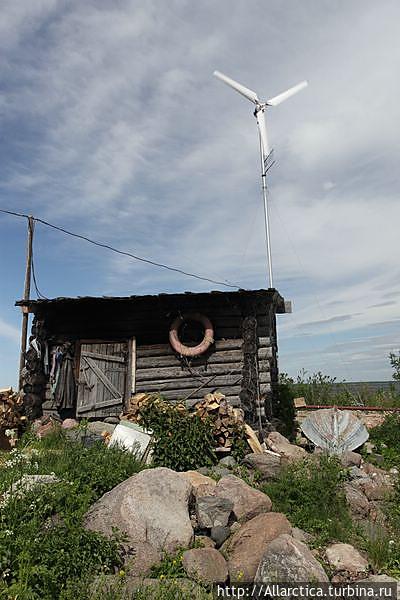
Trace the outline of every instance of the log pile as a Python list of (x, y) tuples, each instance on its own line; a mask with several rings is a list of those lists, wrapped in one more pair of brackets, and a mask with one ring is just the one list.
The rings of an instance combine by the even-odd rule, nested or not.
[[(153, 403), (159, 406), (162, 411), (163, 406), (171, 406), (171, 404), (162, 399), (157, 393), (137, 393), (130, 398), (127, 412), (120, 415), (120, 419), (128, 420), (140, 424), (141, 422), (141, 413), (148, 403)], [(186, 411), (187, 410), (184, 404), (174, 404), (174, 408), (177, 410)]]
[(218, 392), (207, 394), (204, 399), (198, 402), (194, 407), (195, 413), (203, 420), (209, 419), (213, 424), (213, 434), (217, 447), (226, 449), (227, 451), (231, 449), (235, 433), (244, 426), (244, 418), (241, 410), (231, 407), (225, 396)]
[(4, 389), (0, 389), (0, 429), (17, 429), (28, 419), (23, 414), (23, 400), (22, 395), (12, 390), (12, 388), (8, 388)]

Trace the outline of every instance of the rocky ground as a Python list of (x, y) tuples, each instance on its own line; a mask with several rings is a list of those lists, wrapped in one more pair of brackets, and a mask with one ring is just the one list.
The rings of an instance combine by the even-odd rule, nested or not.
[[(148, 576), (152, 566), (160, 562), (165, 552), (172, 554), (182, 548), (189, 548), (183, 552), (182, 565), (187, 577), (203, 583), (253, 581), (310, 582), (397, 581), (384, 574), (374, 573), (365, 554), (350, 544), (333, 542), (325, 548), (312, 549), (312, 535), (293, 526), (284, 514), (273, 511), (271, 499), (266, 494), (245, 482), (232, 472), (237, 470), (236, 460), (228, 456), (215, 467), (180, 473), (163, 467), (144, 470), (123, 482), (99, 499), (85, 515), (85, 527), (106, 534), (115, 526), (126, 533), (126, 575), (133, 580)], [(354, 520), (373, 524), (383, 519), (382, 504), (392, 487), (395, 472), (390, 473), (362, 459), (361, 455), (354, 452), (347, 452), (340, 458), (349, 475), (342, 487)], [(284, 466), (310, 456), (302, 446), (292, 444), (277, 432), (269, 433), (266, 443), (269, 449), (262, 454), (248, 454), (242, 463), (262, 482), (276, 478)]]

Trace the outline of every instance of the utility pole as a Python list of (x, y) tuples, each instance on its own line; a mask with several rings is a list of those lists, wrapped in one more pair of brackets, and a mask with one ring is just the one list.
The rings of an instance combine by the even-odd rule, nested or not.
[[(30, 298), (32, 259), (33, 237), (35, 222), (34, 224), (34, 219), (31, 215), (28, 219), (28, 225), (27, 248), (26, 258), (25, 279), (23, 300), (27, 302)], [(22, 309), (23, 314), (22, 317), (21, 346), (19, 374), (19, 390), (21, 390), (23, 385), (22, 378), (22, 373), (25, 363), (25, 356), (27, 344), (28, 330), (29, 310), (27, 306), (23, 306)]]

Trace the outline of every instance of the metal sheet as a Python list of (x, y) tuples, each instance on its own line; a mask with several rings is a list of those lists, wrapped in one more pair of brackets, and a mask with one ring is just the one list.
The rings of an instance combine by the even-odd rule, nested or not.
[(317, 410), (308, 416), (301, 425), (301, 429), (306, 436), (318, 447), (327, 450), (329, 454), (334, 454), (339, 455), (349, 450), (354, 450), (363, 444), (368, 439), (369, 434), (365, 426), (354, 414), (347, 410), (341, 410), (334, 408)]

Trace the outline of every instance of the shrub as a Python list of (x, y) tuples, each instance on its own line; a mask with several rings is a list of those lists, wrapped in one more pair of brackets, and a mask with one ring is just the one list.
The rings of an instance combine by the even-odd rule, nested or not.
[(280, 383), (277, 388), (277, 400), (274, 406), (274, 416), (280, 421), (281, 425), (277, 427), (279, 432), (290, 440), (293, 441), (295, 437), (296, 425), (295, 417), (296, 413), (293, 400), (295, 396), (293, 387), (286, 383)]
[(177, 471), (183, 471), (197, 468), (201, 466), (210, 466), (216, 463), (217, 459), (213, 449), (214, 443), (212, 431), (212, 424), (208, 421), (204, 421), (197, 416), (188, 412), (184, 407), (171, 404), (163, 401), (157, 397), (153, 397), (140, 409), (140, 424), (153, 431), (152, 450), (153, 466), (165, 466)]
[(397, 413), (391, 413), (386, 416), (384, 421), (381, 425), (377, 426), (370, 431), (370, 439), (375, 445), (377, 452), (382, 454), (385, 458), (385, 467), (400, 466), (400, 415)]
[(344, 495), (339, 488), (346, 477), (346, 473), (342, 468), (337, 458), (323, 454), (288, 466), (283, 470), (278, 479), (262, 486), (262, 490), (269, 495), (273, 503), (273, 510), (285, 513), (293, 525), (315, 534), (319, 543), (324, 543), (334, 539), (342, 541), (347, 540), (351, 529), (351, 520)]

